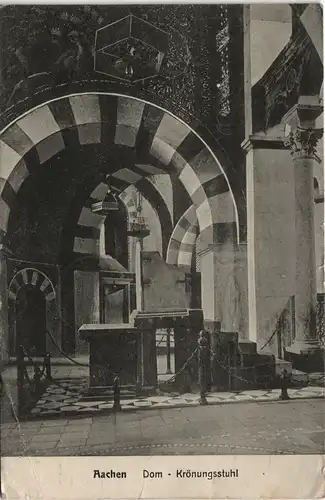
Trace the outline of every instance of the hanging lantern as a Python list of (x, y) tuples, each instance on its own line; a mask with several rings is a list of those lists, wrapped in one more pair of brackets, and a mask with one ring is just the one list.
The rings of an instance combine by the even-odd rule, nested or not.
[(119, 210), (119, 203), (117, 199), (116, 200), (116, 196), (112, 190), (109, 182), (108, 190), (104, 200), (97, 202), (93, 203), (91, 208), (92, 212), (98, 215), (107, 216), (110, 212)]
[(133, 218), (130, 218), (130, 221), (128, 227), (127, 235), (140, 238), (144, 238), (150, 234), (150, 230), (147, 226), (145, 218), (139, 215), (138, 215)]
[(144, 238), (150, 234), (150, 231), (147, 225), (145, 217), (142, 216), (142, 200), (141, 195), (139, 192), (138, 195), (137, 208), (130, 216), (128, 227), (127, 235), (139, 238)]
[(168, 46), (168, 34), (150, 23), (131, 14), (96, 31), (95, 42), (95, 60), (94, 67), (95, 71), (108, 75), (121, 80), (135, 82), (156, 76), (159, 72)]

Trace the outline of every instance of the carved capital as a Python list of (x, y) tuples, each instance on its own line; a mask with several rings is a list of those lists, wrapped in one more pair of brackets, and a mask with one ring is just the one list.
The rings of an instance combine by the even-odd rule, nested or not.
[(323, 135), (323, 129), (303, 128), (297, 127), (295, 131), (291, 131), (288, 137), (284, 141), (285, 145), (290, 147), (291, 151), (291, 155), (295, 158), (304, 157), (316, 159), (320, 164), (321, 160), (317, 154), (317, 144)]

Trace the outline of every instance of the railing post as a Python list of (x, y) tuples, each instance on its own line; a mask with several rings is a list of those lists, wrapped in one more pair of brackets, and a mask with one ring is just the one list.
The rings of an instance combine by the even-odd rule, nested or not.
[(114, 400), (113, 411), (118, 412), (119, 412), (122, 410), (120, 402), (120, 380), (118, 376), (115, 376), (114, 379), (114, 386), (113, 384), (114, 392)]
[(208, 403), (206, 398), (207, 386), (207, 376), (208, 364), (209, 352), (208, 341), (203, 330), (201, 330), (199, 335), (198, 344), (198, 369), (199, 377), (200, 395), (200, 399), (199, 401), (201, 405), (207, 405)]
[(284, 368), (281, 373), (281, 379), (280, 377), (281, 383), (281, 394), (279, 398), (279, 399), (284, 400), (288, 400), (290, 399), (288, 393), (287, 389), (288, 389), (289, 378), (287, 370)]
[(171, 333), (170, 328), (167, 328), (166, 339), (167, 358), (167, 365), (166, 374), (170, 374), (172, 373), (171, 368)]
[(49, 353), (46, 353), (44, 360), (45, 371), (46, 377), (49, 380), (51, 380), (51, 353), (47, 352)]

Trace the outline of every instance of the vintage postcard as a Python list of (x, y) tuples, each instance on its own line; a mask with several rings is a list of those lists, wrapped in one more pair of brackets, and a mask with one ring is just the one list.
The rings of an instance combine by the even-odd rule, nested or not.
[(324, 309), (323, 26), (322, 5), (295, 3), (129, 3), (4, 5), (0, 6), (0, 273), (1, 391), (1, 494), (3, 500), (126, 499), (321, 498), (325, 496)]

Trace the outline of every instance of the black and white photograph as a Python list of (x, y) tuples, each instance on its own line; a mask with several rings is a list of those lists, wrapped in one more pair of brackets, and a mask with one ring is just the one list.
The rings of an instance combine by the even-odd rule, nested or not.
[[(324, 395), (324, 201), (323, 124), (323, 31), (322, 6), (317, 3), (216, 3), (171, 4), (3, 4), (0, 8), (0, 219), (1, 461), (11, 457), (141, 457), (220, 455), (323, 455), (325, 446)], [(183, 485), (188, 477), (235, 481), (241, 469), (226, 467), (213, 471), (189, 469), (180, 462), (169, 472)], [(89, 465), (89, 480), (123, 478), (123, 468), (110, 466), (103, 470)], [(162, 471), (146, 467), (141, 478), (155, 481), (158, 496)]]

